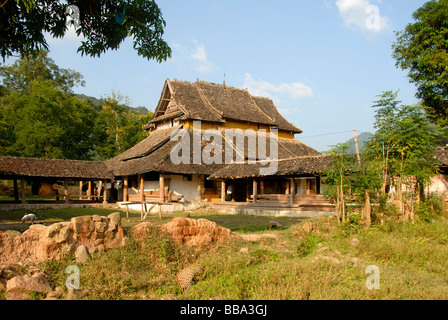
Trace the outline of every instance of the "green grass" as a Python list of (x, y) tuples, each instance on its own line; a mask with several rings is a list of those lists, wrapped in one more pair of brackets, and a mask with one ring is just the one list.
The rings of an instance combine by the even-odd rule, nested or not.
[[(226, 215), (213, 212), (192, 212), (189, 217), (208, 219), (233, 230), (238, 234), (257, 233), (273, 233), (277, 238), (263, 238), (258, 241), (247, 241), (240, 239), (214, 244), (206, 248), (189, 248), (174, 242), (170, 236), (162, 232), (155, 226), (168, 222), (174, 217), (183, 217), (185, 213), (178, 212), (159, 219), (157, 215), (150, 215), (147, 220), (154, 224), (144, 242), (136, 242), (131, 237), (127, 246), (121, 249), (112, 250), (95, 256), (86, 264), (81, 266), (81, 288), (84, 299), (192, 299), (197, 300), (220, 299), (260, 299), (323, 300), (332, 299), (439, 300), (448, 299), (448, 227), (447, 214), (435, 215), (428, 221), (419, 220), (414, 223), (403, 223), (390, 219), (383, 225), (373, 225), (369, 230), (359, 226), (341, 225), (327, 218), (311, 219), (318, 227), (308, 234), (302, 234), (301, 240), (295, 233), (305, 219), (256, 217), (239, 215)], [(41, 266), (53, 285), (65, 288), (65, 268), (74, 262), (72, 257), (60, 262), (48, 261)], [(176, 278), (180, 269), (197, 262), (204, 268), (204, 272), (186, 292), (180, 293)], [(114, 210), (85, 208), (59, 211), (46, 211), (49, 219), (68, 218), (76, 215), (95, 214), (108, 214)], [(378, 266), (380, 273), (380, 289), (368, 290), (366, 286), (368, 275), (365, 268), (370, 265)], [(139, 213), (123, 219), (125, 229), (140, 222)], [(268, 230), (269, 220), (275, 220), (286, 226), (279, 230)], [(354, 237), (359, 241), (353, 245)]]

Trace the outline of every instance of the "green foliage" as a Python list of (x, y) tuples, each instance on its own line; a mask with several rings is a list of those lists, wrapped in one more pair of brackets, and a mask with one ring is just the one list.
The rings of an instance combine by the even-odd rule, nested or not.
[(396, 33), (397, 39), (393, 46), (393, 57), (397, 60), (396, 65), (404, 70), (408, 70), (408, 76), (411, 82), (417, 84), (417, 97), (423, 100), (424, 107), (433, 121), (442, 124), (447, 125), (448, 111), (448, 75), (447, 71), (448, 65), (448, 0), (433, 0), (427, 2), (413, 14), (415, 22), (408, 24), (404, 30)]
[(115, 156), (130, 148), (142, 140), (147, 137), (147, 133), (142, 128), (148, 123), (153, 114), (145, 108), (135, 109), (128, 107), (124, 98), (113, 92), (111, 96), (104, 99), (102, 107), (98, 114), (96, 121), (95, 127), (99, 128), (97, 146), (95, 150), (97, 154), (97, 159), (104, 160)]
[(435, 158), (436, 142), (440, 134), (438, 127), (429, 121), (427, 115), (419, 105), (411, 106), (398, 106), (397, 94), (391, 91), (387, 91), (378, 97), (380, 98), (373, 107), (377, 108), (375, 118), (375, 127), (377, 131), (369, 142), (366, 148), (366, 158), (372, 161), (376, 161), (382, 167), (384, 183), (386, 184), (388, 178), (394, 177), (398, 177), (402, 178), (411, 176), (415, 177), (417, 182), (422, 185), (428, 183), (430, 178), (437, 172), (437, 163)]
[(16, 60), (11, 66), (0, 66), (0, 74), (4, 87), (8, 92), (18, 92), (22, 94), (26, 94), (30, 92), (31, 84), (37, 81), (50, 81), (55, 88), (67, 93), (73, 93), (73, 88), (78, 85), (82, 86), (86, 85), (81, 74), (71, 69), (64, 69), (57, 66), (53, 59), (48, 56), (48, 51), (40, 50), (34, 55), (36, 56)]
[[(72, 21), (77, 34), (83, 36), (84, 40), (78, 50), (82, 54), (99, 57), (108, 50), (117, 50), (124, 40), (129, 36), (133, 38), (134, 48), (140, 56), (160, 62), (164, 61), (171, 57), (171, 49), (163, 38), (164, 30), (166, 23), (159, 8), (155, 2), (150, 0), (136, 0), (108, 1), (100, 0), (88, 1), (70, 0), (66, 1), (54, 0), (20, 0), (16, 1), (5, 1), (0, 8), (0, 27), (2, 32), (0, 53), (3, 59), (17, 53), (23, 56), (35, 55), (39, 49), (49, 49), (43, 33), (48, 33), (55, 38), (63, 37), (68, 30), (67, 21)], [(66, 8), (71, 5), (77, 6), (79, 15), (73, 14), (70, 18)], [(123, 23), (118, 20), (124, 18)]]
[(297, 253), (299, 257), (306, 257), (311, 254), (316, 250), (318, 244), (323, 242), (323, 238), (319, 235), (312, 232), (308, 233), (304, 233), (302, 236), (304, 239), (300, 241), (298, 246)]
[[(146, 137), (147, 133), (143, 130), (143, 126), (148, 122), (153, 114), (143, 107), (134, 109), (121, 102), (123, 98), (114, 94), (102, 101), (91, 98), (73, 94), (73, 88), (77, 85), (83, 85), (82, 75), (72, 70), (59, 68), (48, 56), (48, 52), (40, 51), (36, 58), (28, 58), (20, 59), (10, 66), (0, 67), (0, 74), (3, 84), (2, 94), (0, 98), (0, 155), (46, 158), (62, 158), (86, 160), (94, 159), (104, 160), (114, 156), (128, 149)], [(91, 101), (103, 104), (100, 108), (93, 105)]]

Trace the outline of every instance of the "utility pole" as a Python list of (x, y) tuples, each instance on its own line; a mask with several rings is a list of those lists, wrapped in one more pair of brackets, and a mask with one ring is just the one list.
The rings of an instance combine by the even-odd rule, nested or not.
[(359, 165), (360, 163), (361, 165), (361, 162), (359, 150), (358, 141), (357, 137), (356, 128), (353, 128), (354, 134), (355, 145), (356, 149), (356, 153)]

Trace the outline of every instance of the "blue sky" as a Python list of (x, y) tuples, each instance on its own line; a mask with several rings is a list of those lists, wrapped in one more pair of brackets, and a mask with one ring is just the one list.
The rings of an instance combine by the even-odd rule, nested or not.
[(391, 46), (395, 39), (394, 31), (403, 30), (406, 25), (412, 21), (412, 13), (427, 1), (421, 0), (282, 0), (276, 1), (254, 0), (157, 0), (167, 24), (164, 37), (173, 50), (173, 58), (160, 64), (139, 57), (132, 47), (131, 39), (126, 40), (118, 51), (109, 51), (99, 58), (91, 58), (75, 53), (80, 41), (71, 30), (62, 40), (47, 38), (50, 46), (50, 55), (60, 67), (75, 69), (84, 76), (87, 86), (78, 88), (76, 92), (100, 98), (109, 95), (114, 91), (129, 98), (130, 105), (134, 107), (142, 105), (153, 111), (159, 99), (164, 82), (167, 78), (193, 81), (197, 79), (220, 83), (225, 79), (227, 85), (248, 89), (251, 94), (271, 97), (278, 108), (289, 121), (303, 129), (303, 134), (295, 137), (319, 151), (329, 150), (330, 146), (354, 137), (352, 130), (355, 126), (359, 134), (364, 131), (373, 132), (373, 120), (374, 112), (371, 106), (378, 95), (387, 90), (400, 90), (399, 99), (405, 104), (415, 104), (415, 86), (409, 83), (405, 72), (396, 68)]

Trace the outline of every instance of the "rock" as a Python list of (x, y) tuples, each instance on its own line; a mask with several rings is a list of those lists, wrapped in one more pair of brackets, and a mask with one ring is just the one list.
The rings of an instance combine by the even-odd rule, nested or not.
[(91, 216), (82, 216), (78, 217), (75, 217), (71, 219), (70, 223), (73, 230), (76, 234), (83, 234), (81, 233), (87, 234), (94, 231), (95, 230), (94, 225), (94, 223)]
[(173, 218), (171, 222), (163, 225), (160, 228), (171, 235), (175, 241), (188, 246), (200, 246), (207, 245), (213, 242), (225, 241), (237, 238), (238, 236), (226, 228), (220, 227), (214, 222), (204, 219), (177, 218)]
[(352, 238), (350, 242), (351, 246), (357, 246), (359, 244), (359, 240), (356, 238)]
[(82, 294), (83, 295), (81, 290), (73, 289), (68, 289), (68, 291), (65, 297), (65, 300), (79, 300), (82, 298)]
[(46, 299), (44, 300), (59, 299), (62, 297), (63, 292), (63, 288), (59, 286), (57, 286), (52, 292), (48, 293)]
[(273, 227), (281, 229), (282, 227), (283, 229), (283, 225), (276, 221), (270, 221), (269, 224), (269, 229), (272, 229)]
[(0, 233), (0, 264), (15, 264), (19, 262), (30, 263), (38, 263), (45, 260), (59, 260), (63, 258), (68, 254), (73, 254), (78, 246), (82, 245), (90, 249), (103, 245), (99, 250), (122, 247), (124, 244), (124, 235), (119, 212), (108, 215), (108, 217), (96, 215), (90, 216), (74, 217), (68, 222), (61, 222), (46, 226), (38, 224), (31, 225), (28, 230), (20, 235), (12, 236), (6, 233)]
[(152, 223), (148, 222), (143, 222), (134, 226), (130, 229), (130, 233), (134, 235), (137, 239), (141, 239), (147, 237), (149, 233), (149, 229), (153, 227)]
[(0, 278), (0, 291), (5, 291), (6, 289), (7, 280), (3, 278)]
[(80, 245), (76, 250), (75, 254), (76, 262), (82, 264), (86, 263), (90, 258), (90, 255), (88, 249), (84, 245)]
[(14, 230), (8, 230), (3, 233), (6, 234), (7, 234), (11, 236), (12, 237), (16, 237), (21, 235), (22, 234), (18, 231)]
[(321, 247), (315, 252), (319, 253), (329, 250), (329, 247)]
[(314, 229), (314, 224), (311, 222), (305, 222), (301, 224), (301, 229), (306, 233), (311, 233)]
[(107, 218), (109, 219), (110, 223), (114, 223), (116, 225), (121, 225), (121, 216), (120, 212), (116, 212), (108, 215)]
[(27, 276), (17, 276), (11, 279), (7, 283), (7, 289), (6, 296), (7, 300), (21, 300), (25, 299), (30, 298), (30, 294), (34, 292), (37, 293), (47, 294), (52, 291), (51, 287), (41, 272), (40, 274), (31, 277)]

